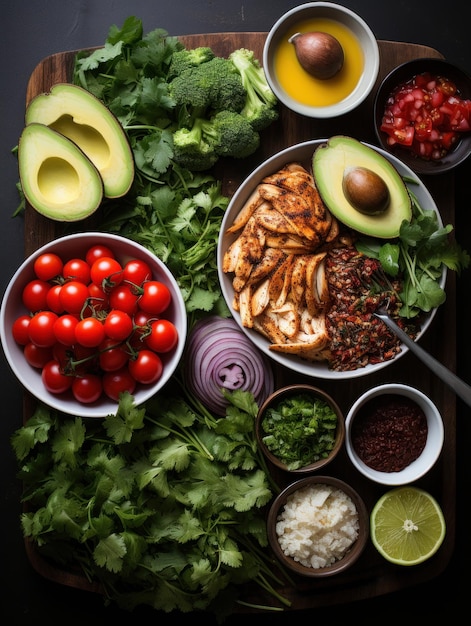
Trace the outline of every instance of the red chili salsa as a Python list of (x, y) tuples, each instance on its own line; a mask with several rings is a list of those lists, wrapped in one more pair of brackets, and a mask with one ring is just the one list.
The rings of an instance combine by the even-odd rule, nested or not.
[(360, 408), (359, 412), (354, 421), (352, 431), (352, 444), (357, 454), (364, 463), (375, 470), (383, 472), (397, 472), (402, 470), (419, 457), (426, 444), (428, 430), (426, 416), (422, 409), (411, 399), (393, 394), (387, 394), (372, 399)]
[(380, 129), (387, 134), (387, 143), (392, 146), (398, 144), (424, 160), (438, 160), (446, 155), (458, 142), (461, 134), (471, 131), (471, 100), (461, 98), (457, 87), (453, 81), (441, 76), (435, 76), (430, 73), (422, 73), (399, 85), (391, 94), (386, 105)]

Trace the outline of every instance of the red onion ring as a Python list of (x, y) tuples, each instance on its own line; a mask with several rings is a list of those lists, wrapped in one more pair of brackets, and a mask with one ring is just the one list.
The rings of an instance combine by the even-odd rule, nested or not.
[(254, 345), (240, 328), (234, 319), (212, 315), (197, 322), (188, 337), (185, 355), (185, 378), (190, 390), (207, 408), (218, 415), (225, 415), (228, 404), (222, 393), (222, 389), (247, 391), (252, 393), (258, 406), (274, 391), (274, 378), (272, 366), (268, 358)]

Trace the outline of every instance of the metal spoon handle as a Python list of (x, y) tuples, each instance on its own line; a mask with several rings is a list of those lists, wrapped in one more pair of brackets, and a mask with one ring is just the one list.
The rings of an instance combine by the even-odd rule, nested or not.
[(432, 371), (446, 384), (469, 406), (471, 406), (471, 386), (466, 383), (452, 372), (426, 351), (412, 339), (387, 315), (375, 313), (376, 317), (382, 320), (420, 360), (424, 362), (428, 367)]

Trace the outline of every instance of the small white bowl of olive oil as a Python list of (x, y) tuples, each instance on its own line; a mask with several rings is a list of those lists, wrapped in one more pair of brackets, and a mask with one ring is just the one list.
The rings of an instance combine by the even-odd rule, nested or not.
[(379, 71), (379, 50), (376, 37), (362, 18), (346, 7), (328, 2), (311, 2), (293, 8), (279, 18), (268, 33), (263, 52), (263, 64), (267, 80), (278, 99), (291, 110), (305, 116), (315, 118), (333, 118), (351, 111), (364, 101), (371, 92), (377, 80)]

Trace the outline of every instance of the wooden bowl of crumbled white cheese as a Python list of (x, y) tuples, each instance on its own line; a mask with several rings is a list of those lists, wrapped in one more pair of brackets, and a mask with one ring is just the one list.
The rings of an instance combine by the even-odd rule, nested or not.
[(267, 520), (268, 537), (272, 550), (281, 563), (297, 574), (309, 577), (324, 577), (343, 572), (357, 561), (365, 548), (369, 535), (369, 515), (363, 500), (353, 488), (342, 480), (328, 476), (315, 475), (307, 477), (292, 483), (279, 493), (271, 505)]

